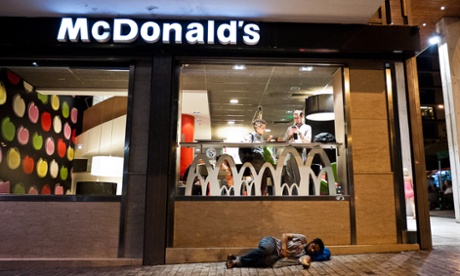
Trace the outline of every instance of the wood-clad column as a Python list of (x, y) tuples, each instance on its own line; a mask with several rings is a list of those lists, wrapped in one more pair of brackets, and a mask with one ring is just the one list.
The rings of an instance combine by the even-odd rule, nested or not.
[(409, 117), (410, 125), (414, 173), (415, 196), (416, 202), (417, 224), (419, 244), (421, 249), (428, 250), (432, 248), (430, 217), (428, 205), (428, 199), (426, 179), (426, 167), (425, 162), (423, 132), (421, 119), (420, 102), (420, 98), (418, 84), (418, 80), (416, 58), (414, 57), (406, 60), (406, 67), (407, 87), (408, 95), (407, 99), (409, 103)]
[(385, 74), (383, 70), (350, 69), (350, 90), (351, 106), (350, 117), (352, 141), (353, 183), (353, 188), (354, 206), (356, 222), (356, 244), (360, 245), (373, 244), (397, 244), (397, 237), (394, 194), (394, 179), (391, 164), (389, 128), (385, 87)]

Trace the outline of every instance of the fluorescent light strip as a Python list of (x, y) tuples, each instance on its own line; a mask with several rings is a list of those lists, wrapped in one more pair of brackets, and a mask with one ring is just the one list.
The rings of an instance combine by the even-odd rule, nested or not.
[(95, 95), (106, 96), (128, 96), (128, 91), (129, 90), (125, 89), (97, 90), (70, 90), (50, 89), (37, 89), (36, 92), (45, 95), (71, 95), (69, 96), (79, 95), (84, 96), (82, 95), (89, 96)]

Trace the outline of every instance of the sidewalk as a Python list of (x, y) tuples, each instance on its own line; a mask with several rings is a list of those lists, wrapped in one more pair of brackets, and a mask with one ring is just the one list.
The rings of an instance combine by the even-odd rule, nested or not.
[(280, 275), (395, 275), (460, 275), (460, 247), (456, 245), (443, 245), (434, 247), (433, 251), (416, 251), (396, 253), (372, 254), (347, 255), (333, 256), (331, 260), (326, 262), (314, 262), (308, 271), (299, 266), (292, 266), (275, 269), (269, 268), (262, 269), (250, 268), (242, 268), (226, 269), (224, 262), (214, 263), (180, 264), (170, 265), (148, 266), (110, 267), (88, 268), (72, 268), (36, 269), (5, 271), (0, 271), (0, 275), (4, 276), (29, 275), (38, 276), (47, 275), (71, 275), (75, 276), (88, 275), (144, 276), (151, 275), (191, 275), (195, 276), (228, 275), (257, 275), (261, 276)]
[[(431, 216), (431, 223), (433, 242), (433, 251), (414, 251), (395, 253), (341, 255), (333, 256), (331, 260), (326, 262), (313, 262), (309, 270), (304, 269), (300, 266), (292, 266), (275, 269), (269, 268), (262, 269), (250, 268), (242, 268), (226, 269), (224, 262), (212, 263), (177, 264), (172, 265), (144, 266), (95, 267), (87, 268), (45, 268), (6, 270), (0, 270), (0, 276), (15, 276), (20, 275), (29, 276), (58, 276), (103, 275), (132, 276), (167, 275), (174, 276), (188, 275), (193, 276), (242, 275), (270, 276), (275, 275), (379, 275), (403, 276), (420, 275), (460, 275), (460, 223), (456, 223), (451, 216)], [(416, 227), (413, 219), (408, 216), (408, 228)]]

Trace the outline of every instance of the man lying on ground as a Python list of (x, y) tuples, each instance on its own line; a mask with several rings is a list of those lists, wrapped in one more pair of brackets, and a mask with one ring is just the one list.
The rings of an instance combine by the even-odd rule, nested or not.
[(321, 239), (317, 238), (308, 243), (306, 236), (299, 234), (284, 233), (280, 239), (271, 236), (265, 237), (259, 242), (258, 248), (253, 250), (246, 254), (241, 256), (228, 255), (226, 263), (226, 268), (241, 267), (279, 267), (289, 265), (303, 264), (304, 268), (309, 268), (311, 261), (320, 261), (329, 260), (331, 255), (329, 249), (325, 248)]

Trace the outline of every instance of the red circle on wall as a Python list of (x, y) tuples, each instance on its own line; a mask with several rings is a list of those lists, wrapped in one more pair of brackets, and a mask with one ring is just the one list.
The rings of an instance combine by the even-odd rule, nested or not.
[(58, 140), (57, 149), (59, 157), (63, 158), (65, 156), (66, 150), (66, 145), (62, 138), (59, 138)]
[(41, 116), (41, 121), (42, 129), (46, 132), (48, 132), (50, 130), (51, 126), (51, 122), (52, 122), (50, 113), (46, 112), (43, 112)]
[(34, 170), (34, 159), (26, 155), (23, 159), (22, 163), (22, 167), (25, 174), (31, 174)]
[(73, 129), (72, 131), (71, 140), (73, 144), (75, 144), (76, 136), (76, 129)]

